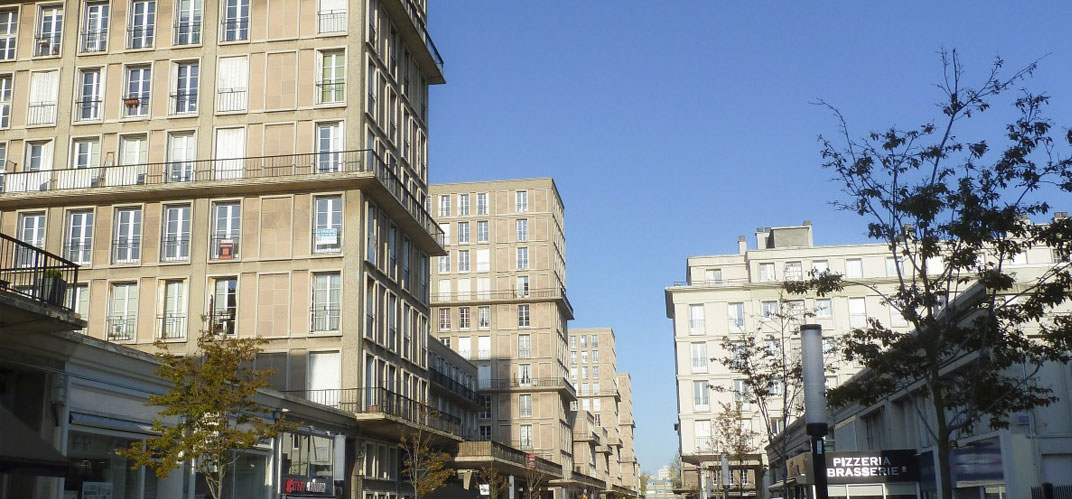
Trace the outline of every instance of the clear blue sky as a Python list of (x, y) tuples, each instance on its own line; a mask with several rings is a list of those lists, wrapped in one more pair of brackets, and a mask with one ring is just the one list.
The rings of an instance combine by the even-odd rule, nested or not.
[(1072, 124), (1072, 2), (1059, 2), (1022, 9), (1019, 2), (810, 2), (487, 0), (432, 0), (430, 4), (430, 31), (446, 61), (447, 85), (432, 88), (430, 137), (432, 183), (550, 176), (556, 179), (566, 206), (568, 291), (577, 313), (571, 327), (613, 326), (617, 334), (618, 368), (632, 373), (636, 427), (636, 452), (643, 470), (652, 471), (669, 462), (677, 448), (671, 322), (665, 318), (663, 287), (683, 277), (686, 256), (735, 252), (737, 235), (752, 233), (757, 226), (796, 224), (807, 218), (814, 222), (817, 245), (863, 241), (864, 225), (857, 217), (834, 211), (827, 203), (839, 193), (820, 166), (817, 135), (836, 132), (831, 115), (811, 103), (820, 97), (838, 106), (858, 131), (892, 125), (912, 126), (934, 118), (940, 68), (936, 50), (957, 47), (975, 76), (998, 54), (1015, 68), (1048, 54), (1028, 87), (1047, 91), (1053, 97), (1049, 113), (1062, 125)]

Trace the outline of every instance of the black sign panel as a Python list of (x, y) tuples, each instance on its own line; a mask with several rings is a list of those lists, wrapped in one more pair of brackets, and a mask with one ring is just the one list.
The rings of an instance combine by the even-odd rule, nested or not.
[(304, 476), (288, 475), (283, 474), (281, 478), (280, 488), (283, 494), (289, 496), (317, 496), (334, 497), (333, 485), (331, 481), (323, 478), (312, 478)]
[(827, 475), (828, 483), (833, 484), (852, 484), (902, 482), (917, 482), (919, 478), (919, 463), (915, 450), (884, 450), (882, 451), (854, 451), (832, 452), (826, 454)]

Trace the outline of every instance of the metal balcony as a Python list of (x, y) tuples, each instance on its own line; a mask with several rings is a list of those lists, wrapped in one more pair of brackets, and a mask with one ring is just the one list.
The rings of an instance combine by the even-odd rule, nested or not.
[(406, 421), (456, 435), (460, 434), (461, 420), (454, 416), (440, 412), (428, 405), (383, 388), (346, 388), (342, 389), (298, 390), (282, 392), (322, 405), (357, 414), (379, 414), (396, 417)]
[(9, 236), (0, 233), (0, 291), (15, 293), (45, 304), (58, 307), (69, 311), (73, 309), (73, 304), (68, 302), (66, 296), (68, 287), (78, 282), (78, 265), (67, 260)]

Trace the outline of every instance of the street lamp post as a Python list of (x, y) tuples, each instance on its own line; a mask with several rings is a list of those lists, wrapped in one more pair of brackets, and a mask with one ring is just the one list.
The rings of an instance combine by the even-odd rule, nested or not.
[(801, 341), (803, 385), (805, 401), (805, 420), (807, 433), (811, 438), (811, 449), (813, 465), (814, 499), (828, 499), (825, 453), (823, 438), (827, 433), (828, 425), (825, 389), (825, 375), (821, 325), (807, 324), (800, 327)]

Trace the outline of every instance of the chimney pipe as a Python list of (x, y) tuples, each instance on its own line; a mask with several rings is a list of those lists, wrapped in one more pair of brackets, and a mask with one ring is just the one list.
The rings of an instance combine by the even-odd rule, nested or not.
[(739, 254), (745, 254), (747, 251), (747, 241), (745, 235), (740, 235), (738, 241), (738, 246)]

